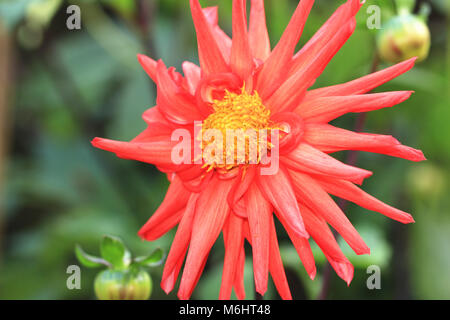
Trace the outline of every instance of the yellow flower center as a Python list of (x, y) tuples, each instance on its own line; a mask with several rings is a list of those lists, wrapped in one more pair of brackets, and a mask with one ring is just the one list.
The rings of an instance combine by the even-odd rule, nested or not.
[(261, 99), (256, 91), (251, 94), (247, 93), (244, 87), (239, 94), (226, 91), (222, 100), (214, 100), (212, 106), (214, 112), (203, 121), (202, 126), (201, 146), (205, 167), (209, 166), (209, 170), (216, 168), (228, 170), (240, 165), (256, 164), (260, 162), (261, 158), (273, 146), (270, 142), (271, 130), (276, 129), (275, 125), (270, 119), (271, 111), (264, 106)]

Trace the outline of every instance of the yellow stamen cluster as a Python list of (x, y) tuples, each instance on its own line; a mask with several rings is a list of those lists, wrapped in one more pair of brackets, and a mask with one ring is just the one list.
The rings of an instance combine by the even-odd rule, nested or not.
[[(203, 152), (207, 149), (223, 150), (223, 156), (214, 154), (213, 159), (208, 159), (208, 156), (203, 153), (203, 158), (205, 161), (205, 167), (209, 165), (209, 170), (216, 168), (229, 170), (239, 165), (245, 164), (254, 163), (253, 157), (256, 152), (256, 164), (260, 161), (262, 154), (267, 152), (272, 146), (268, 138), (275, 127), (274, 123), (270, 120), (271, 111), (263, 105), (262, 101), (257, 92), (250, 94), (243, 87), (240, 93), (226, 92), (222, 100), (214, 100), (212, 106), (214, 112), (203, 121), (202, 126), (201, 147)], [(223, 138), (220, 140), (205, 135), (205, 131), (213, 129), (220, 133)], [(228, 136), (229, 142), (226, 138), (230, 131), (234, 134)], [(245, 148), (243, 152), (238, 152), (239, 148)], [(231, 143), (235, 147), (229, 148)]]

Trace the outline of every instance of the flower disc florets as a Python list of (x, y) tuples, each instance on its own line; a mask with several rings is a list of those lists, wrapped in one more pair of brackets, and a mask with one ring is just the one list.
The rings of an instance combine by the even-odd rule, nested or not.
[(214, 168), (231, 169), (239, 165), (258, 164), (267, 153), (274, 145), (269, 141), (273, 130), (277, 129), (276, 124), (270, 119), (271, 111), (263, 104), (261, 99), (256, 91), (250, 94), (244, 88), (238, 93), (226, 91), (222, 99), (213, 100), (212, 107), (214, 111), (203, 121), (200, 139), (204, 162), (211, 170)]

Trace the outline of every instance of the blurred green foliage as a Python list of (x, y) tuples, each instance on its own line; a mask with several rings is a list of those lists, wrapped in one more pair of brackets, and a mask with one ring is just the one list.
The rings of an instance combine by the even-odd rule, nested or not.
[[(152, 243), (142, 242), (137, 235), (138, 230), (162, 201), (168, 184), (166, 178), (151, 166), (121, 159), (92, 147), (89, 141), (96, 136), (129, 141), (146, 127), (140, 115), (155, 103), (155, 87), (136, 62), (136, 53), (146, 53), (180, 69), (183, 60), (198, 62), (195, 37), (187, 1), (175, 0), (154, 1), (114, 0), (92, 1), (0, 0), (0, 23), (7, 27), (15, 48), (15, 75), (10, 79), (14, 92), (10, 109), (12, 130), (4, 191), (2, 198), (4, 227), (1, 234), (3, 246), (0, 256), (0, 299), (77, 299), (94, 298), (93, 285), (95, 271), (82, 270), (82, 290), (66, 289), (66, 266), (77, 263), (73, 250), (76, 242), (93, 253), (102, 234), (113, 234), (122, 238), (136, 254), (144, 254), (158, 247), (169, 250), (174, 231)], [(422, 149), (430, 161), (422, 164), (371, 154), (360, 154), (359, 165), (376, 173), (364, 184), (364, 189), (388, 203), (413, 213), (417, 224), (404, 226), (353, 205), (348, 206), (347, 214), (372, 249), (372, 255), (358, 257), (342, 242), (344, 251), (355, 266), (355, 279), (349, 288), (333, 274), (329, 298), (450, 298), (450, 198), (447, 190), (450, 172), (450, 133), (448, 31), (448, 0), (433, 0), (429, 22), (432, 38), (430, 57), (409, 72), (377, 90), (416, 90), (411, 99), (394, 108), (373, 112), (369, 115), (366, 131), (394, 135), (405, 144)], [(382, 7), (383, 18), (393, 13), (391, 0), (368, 0), (358, 15), (358, 29), (316, 82), (317, 87), (348, 81), (369, 72), (375, 49), (374, 32), (366, 27), (367, 5), (376, 4)], [(325, 258), (315, 245), (314, 252), (319, 268), (316, 280), (310, 281), (284, 231), (279, 227), (280, 246), (295, 297), (315, 298), (319, 292)], [(223, 245), (220, 238), (213, 249), (207, 266), (193, 297), (204, 299), (218, 296), (223, 259)], [(277, 43), (298, 1), (266, 0), (267, 13), (272, 45)], [(303, 45), (343, 1), (321, 0), (314, 6), (301, 40)], [(66, 7), (71, 4), (81, 5), (82, 30), (66, 30)], [(204, 0), (202, 6), (220, 4), (220, 24), (231, 34), (231, 1)], [(380, 265), (382, 272), (382, 290), (368, 290), (366, 268), (372, 264)], [(162, 266), (150, 270), (155, 284), (152, 299), (175, 299), (175, 292), (168, 296), (159, 288)], [(254, 298), (250, 251), (245, 271), (247, 298)], [(334, 122), (339, 126), (352, 129), (355, 116), (350, 115)], [(275, 291), (271, 285), (266, 298), (277, 298)], [(138, 6), (145, 2), (145, 12)]]

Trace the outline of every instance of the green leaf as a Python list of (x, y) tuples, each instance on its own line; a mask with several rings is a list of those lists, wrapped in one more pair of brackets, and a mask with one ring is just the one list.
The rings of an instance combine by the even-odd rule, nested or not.
[(162, 249), (159, 248), (155, 250), (148, 256), (143, 256), (135, 258), (134, 261), (137, 265), (151, 267), (160, 265), (163, 262), (164, 258), (164, 254)]
[(102, 266), (108, 266), (109, 268), (110, 264), (108, 262), (101, 258), (90, 255), (83, 251), (83, 249), (78, 245), (76, 245), (75, 249), (75, 253), (77, 258), (82, 265), (89, 268), (101, 267)]
[(126, 269), (131, 262), (131, 255), (120, 238), (107, 235), (103, 237), (100, 247), (100, 250), (102, 258), (111, 263), (112, 267), (116, 269)]

